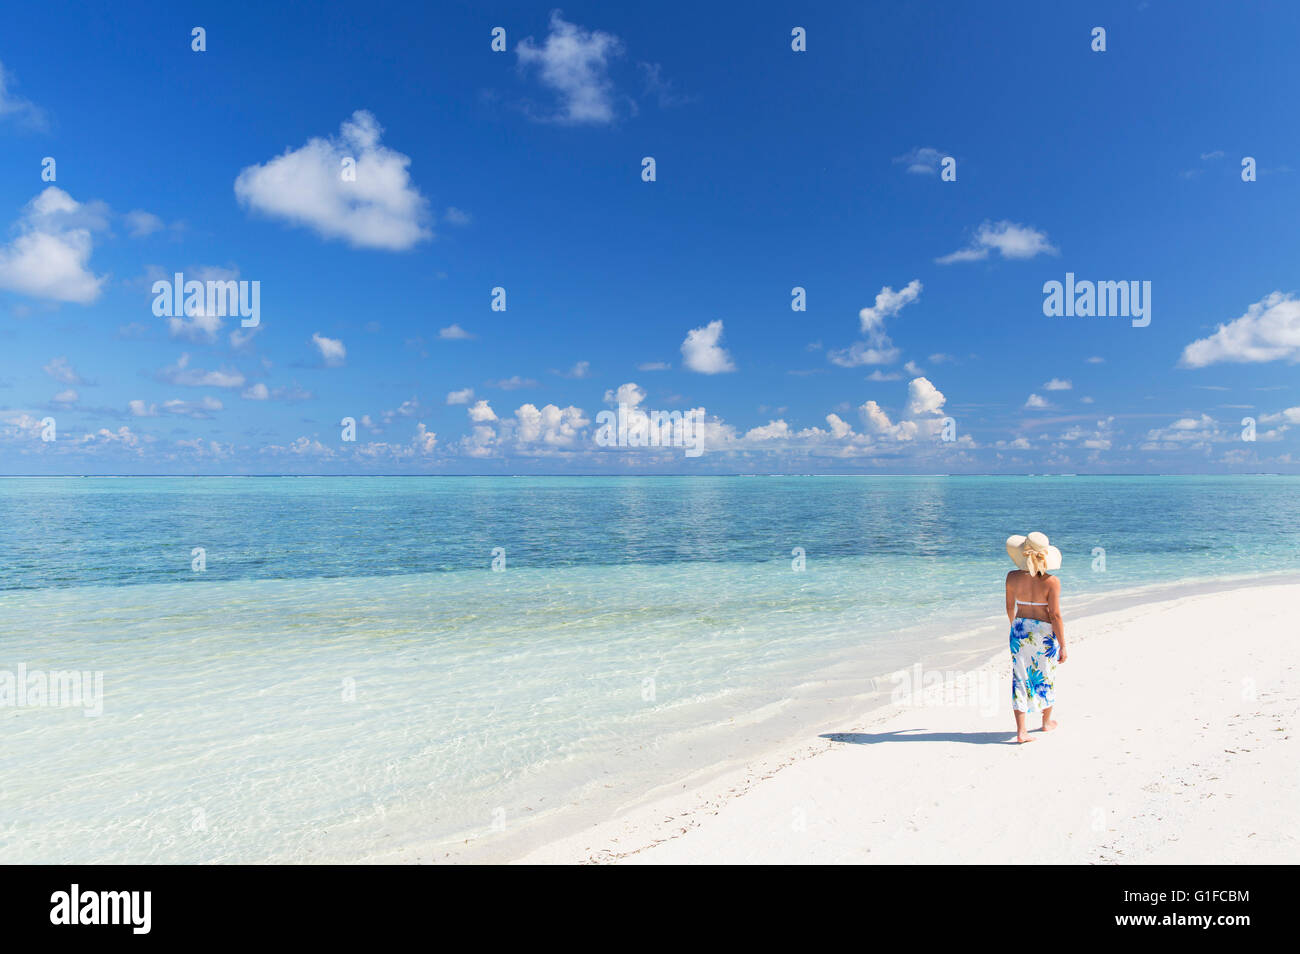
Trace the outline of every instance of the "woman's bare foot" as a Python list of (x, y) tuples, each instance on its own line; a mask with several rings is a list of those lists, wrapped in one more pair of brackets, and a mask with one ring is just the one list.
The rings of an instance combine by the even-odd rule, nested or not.
[(1053, 720), (1044, 720), (1040, 731), (1050, 731), (1056, 729), (1058, 725), (1057, 721)]
[(1017, 734), (1016, 743), (1024, 743), (1036, 741), (1033, 737), (1022, 731)]

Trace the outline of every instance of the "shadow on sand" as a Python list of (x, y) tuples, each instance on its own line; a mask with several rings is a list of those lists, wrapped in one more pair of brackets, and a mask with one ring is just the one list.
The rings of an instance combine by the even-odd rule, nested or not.
[(952, 742), (972, 744), (1016, 744), (1014, 731), (1003, 732), (943, 733), (928, 732), (923, 733), (912, 730), (898, 730), (876, 734), (858, 733), (825, 733), (819, 737), (833, 741), (861, 745), (906, 741), (939, 742)]

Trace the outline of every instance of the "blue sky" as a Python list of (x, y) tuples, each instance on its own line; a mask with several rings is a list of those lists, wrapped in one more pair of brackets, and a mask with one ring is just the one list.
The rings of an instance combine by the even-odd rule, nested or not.
[[(0, 40), (0, 474), (972, 472), (1300, 472), (1300, 306), (1295, 42), (1300, 14), (1290, 3), (1129, 2), (1096, 4), (822, 3), (812, 14), (786, 4), (707, 5), (489, 4), (291, 6), (248, 4), (13, 7)], [(156, 316), (152, 283), (182, 272), (187, 280), (259, 283), (259, 326), (221, 315)], [(1044, 283), (1077, 280), (1150, 283), (1150, 319), (1045, 316)], [(598, 440), (599, 418), (622, 402), (633, 429), (646, 412), (697, 411), (705, 452)], [(792, 311), (792, 288), (806, 289), (806, 311)], [(492, 51), (493, 28), (504, 27), (506, 51)], [(955, 159), (956, 181), (940, 177), (943, 158)], [(206, 50), (193, 51), (192, 28), (203, 27)], [(792, 50), (793, 28), (806, 31), (806, 50)], [(655, 181), (643, 181), (643, 157), (654, 157)]]

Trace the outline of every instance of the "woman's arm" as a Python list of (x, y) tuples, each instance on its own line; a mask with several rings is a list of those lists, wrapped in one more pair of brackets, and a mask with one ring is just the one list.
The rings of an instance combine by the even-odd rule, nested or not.
[(1012, 592), (1011, 582), (1012, 576), (1015, 571), (1008, 572), (1005, 582), (1005, 607), (1009, 622), (1014, 624), (1014, 611), (1015, 601)]
[(1059, 601), (1060, 593), (1060, 582), (1058, 578), (1052, 577), (1048, 582), (1048, 604), (1047, 608), (1048, 620), (1051, 624), (1059, 646), (1058, 662), (1065, 663), (1067, 656), (1064, 622), (1061, 613)]

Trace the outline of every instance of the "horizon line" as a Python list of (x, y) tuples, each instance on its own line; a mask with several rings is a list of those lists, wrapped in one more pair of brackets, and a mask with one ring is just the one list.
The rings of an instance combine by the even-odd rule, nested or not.
[(100, 479), (165, 478), (169, 479), (296, 478), (324, 479), (333, 478), (503, 478), (510, 479), (540, 477), (622, 478), (626, 477), (695, 478), (767, 477), (778, 478), (805, 477), (843, 477), (876, 478), (916, 477), (927, 478), (1016, 477), (1263, 477), (1300, 476), (1281, 472), (1205, 473), (1150, 473), (1146, 472), (1070, 473), (880, 473), (737, 473), (703, 474), (681, 473), (527, 473), (514, 474), (492, 473), (454, 474), (437, 473), (425, 474), (395, 473), (339, 474), (335, 473), (191, 474), (144, 473), (140, 474), (0, 474), (0, 479)]

